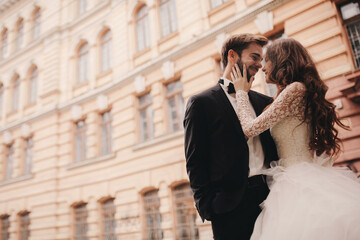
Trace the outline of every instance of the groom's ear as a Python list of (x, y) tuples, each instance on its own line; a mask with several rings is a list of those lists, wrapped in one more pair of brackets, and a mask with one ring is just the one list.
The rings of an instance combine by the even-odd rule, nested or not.
[(228, 52), (228, 63), (232, 64), (233, 66), (236, 62), (236, 58), (237, 60), (238, 55), (234, 50), (230, 49)]

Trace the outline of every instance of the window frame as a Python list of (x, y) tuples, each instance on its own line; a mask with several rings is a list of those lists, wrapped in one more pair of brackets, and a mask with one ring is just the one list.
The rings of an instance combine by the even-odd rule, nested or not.
[(112, 55), (113, 48), (112, 41), (112, 33), (110, 29), (107, 29), (102, 33), (101, 38), (100, 56), (101, 61), (100, 66), (101, 73), (103, 73), (109, 71), (112, 67), (112, 60), (113, 62)]
[[(150, 92), (146, 92), (139, 96), (138, 97), (138, 112), (139, 120), (140, 142), (144, 142), (153, 138), (154, 138), (154, 132), (155, 128), (154, 123), (154, 112), (152, 107), (153, 101), (152, 97)], [(142, 104), (141, 99), (141, 98), (146, 98)], [(145, 115), (145, 119), (142, 118), (143, 114), (142, 113), (146, 114)], [(144, 127), (143, 123), (146, 123), (146, 127)]]
[[(87, 203), (83, 202), (73, 206), (73, 221), (74, 219), (73, 226), (73, 235), (74, 235), (73, 239), (76, 240), (86, 240), (88, 239), (88, 235), (89, 225), (87, 220), (88, 216)], [(81, 231), (77, 231), (80, 227)]]
[[(112, 121), (113, 119), (111, 109), (100, 113), (100, 129), (99, 127), (100, 133), (100, 140), (101, 144), (100, 155), (104, 156), (113, 152), (113, 144), (112, 125)], [(108, 119), (104, 120), (104, 117), (102, 117), (106, 114), (110, 114), (109, 115)], [(106, 136), (104, 137), (103, 132), (104, 134), (104, 129), (106, 129)], [(106, 147), (103, 146), (104, 142), (108, 143), (107, 144)], [(106, 138), (106, 141), (103, 139)], [(103, 150), (106, 149), (106, 151)]]
[[(178, 78), (173, 81), (171, 81), (165, 84), (165, 96), (167, 104), (166, 103), (167, 109), (167, 113), (168, 127), (170, 132), (174, 132), (178, 131), (182, 129), (182, 123), (184, 116), (184, 99), (182, 95), (183, 91), (183, 84), (180, 78)], [(168, 88), (171, 84), (175, 84), (175, 87), (173, 91), (169, 92)], [(173, 109), (177, 110), (176, 111), (176, 119), (172, 118)], [(174, 106), (172, 109), (170, 106), (170, 100), (174, 99)], [(181, 88), (178, 88), (180, 84)], [(176, 124), (176, 127), (174, 127), (174, 124)]]
[(35, 65), (31, 70), (29, 76), (28, 93), (28, 103), (31, 104), (36, 103), (37, 99), (37, 95), (38, 77), (38, 69)]
[[(161, 33), (161, 37), (164, 38), (178, 31), (178, 24), (177, 11), (176, 4), (175, 0), (159, 0), (159, 14)], [(169, 31), (164, 33), (164, 25), (166, 24), (168, 30)], [(166, 12), (164, 14), (163, 10), (164, 11)]]
[(16, 44), (17, 50), (20, 50), (22, 46), (24, 38), (24, 20), (25, 19), (21, 18), (17, 21), (16, 32), (17, 30), (17, 37)]
[(18, 214), (19, 220), (19, 240), (25, 240), (29, 239), (30, 235), (30, 225), (31, 223), (30, 218), (30, 213), (29, 211), (25, 211)]
[[(115, 219), (116, 211), (116, 207), (114, 203), (114, 198), (109, 198), (101, 202), (102, 227), (101, 231), (103, 240), (117, 240), (116, 229), (116, 217)], [(108, 231), (107, 230), (107, 224), (108, 220), (110, 223), (110, 227)]]
[(10, 231), (9, 231), (11, 223), (10, 220), (10, 215), (6, 214), (0, 216), (1, 226), (1, 235), (0, 233), (1, 238), (0, 239), (5, 240), (9, 240), (10, 238)]
[(6, 56), (8, 51), (8, 37), (9, 37), (8, 33), (8, 29), (6, 28), (4, 28), (1, 34), (1, 56), (3, 60)]
[(151, 43), (150, 37), (151, 37), (150, 31), (149, 14), (149, 9), (147, 5), (143, 5), (138, 8), (138, 9), (135, 15), (135, 19), (136, 37), (137, 52), (140, 52), (150, 47)]
[[(156, 190), (151, 190), (144, 193), (143, 195), (143, 199), (144, 221), (144, 240), (159, 240), (163, 239), (163, 230), (161, 227), (162, 220), (162, 216), (160, 212), (160, 199), (158, 194), (158, 190), (154, 189)], [(153, 226), (149, 226), (149, 222), (148, 220), (151, 215), (155, 220), (152, 225)]]
[(89, 53), (90, 49), (89, 44), (88, 42), (83, 42), (79, 47), (77, 53), (77, 84), (81, 84), (86, 82), (89, 81), (89, 72), (88, 74), (89, 66)]
[(38, 39), (39, 39), (40, 35), (41, 27), (41, 15), (40, 8), (36, 8), (33, 13), (33, 25), (32, 34), (32, 38), (34, 41)]

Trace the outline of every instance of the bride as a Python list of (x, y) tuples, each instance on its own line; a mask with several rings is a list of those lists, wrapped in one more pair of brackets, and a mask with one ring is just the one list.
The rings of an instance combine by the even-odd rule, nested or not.
[(237, 64), (232, 70), (231, 76), (236, 90), (237, 114), (242, 126), (245, 135), (249, 138), (257, 135), (270, 128), (271, 134), (276, 143), (280, 160), (272, 163), (272, 167), (264, 172), (270, 181), (270, 193), (262, 205), (263, 210), (257, 219), (251, 240), (276, 240), (353, 240), (360, 239), (360, 229), (358, 225), (360, 221), (360, 183), (353, 172), (346, 168), (332, 168), (332, 157), (336, 156), (340, 149), (338, 134), (334, 124), (346, 129), (337, 117), (335, 111), (335, 106), (325, 99), (327, 88), (320, 78), (315, 66), (308, 52), (300, 43), (293, 39), (282, 39), (276, 41), (268, 47), (265, 58), (266, 64), (263, 69), (266, 75), (266, 82), (276, 84), (278, 93), (274, 101), (261, 115), (254, 119), (251, 117), (248, 94), (254, 78), (248, 82), (244, 65), (243, 78)]

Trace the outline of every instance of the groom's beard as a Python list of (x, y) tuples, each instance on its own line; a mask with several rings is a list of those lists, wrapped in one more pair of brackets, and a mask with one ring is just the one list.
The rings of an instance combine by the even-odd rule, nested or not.
[[(240, 58), (239, 60), (238, 58), (237, 64), (239, 67), (241, 72), (242, 78), (243, 76), (243, 63)], [(246, 69), (247, 73), (247, 81), (250, 82), (250, 78), (252, 77), (249, 72), (248, 68)]]

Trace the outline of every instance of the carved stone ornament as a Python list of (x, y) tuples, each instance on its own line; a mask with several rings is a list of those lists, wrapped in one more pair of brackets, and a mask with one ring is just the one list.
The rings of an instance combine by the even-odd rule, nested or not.
[(225, 41), (229, 36), (229, 34), (221, 33), (222, 34), (218, 34), (216, 37), (216, 39), (215, 44), (217, 49), (220, 54), (221, 52), (221, 51), (223, 44)]
[(273, 25), (273, 14), (272, 12), (264, 11), (262, 12), (256, 16), (256, 18), (254, 21), (260, 33), (263, 34), (272, 30), (273, 30), (274, 26)]
[(102, 95), (97, 96), (96, 103), (97, 101), (98, 110), (102, 111), (107, 109), (108, 107), (108, 97), (106, 95), (100, 94)]
[(26, 138), (30, 137), (31, 133), (31, 129), (29, 125), (27, 124), (23, 124), (21, 127), (22, 136), (25, 138)]
[(82, 115), (82, 107), (78, 105), (74, 105), (71, 110), (72, 112), (72, 119), (75, 121), (79, 121), (77, 120), (81, 119)]
[(139, 93), (143, 92), (145, 89), (145, 77), (144, 77), (141, 75), (140, 75), (136, 77), (134, 83), (136, 92)]
[(4, 134), (4, 143), (7, 144), (11, 144), (12, 140), (12, 135), (9, 131), (5, 131)]
[(164, 76), (164, 79), (167, 80), (173, 78), (175, 73), (174, 70), (174, 62), (170, 61), (168, 61), (164, 63), (163, 64), (161, 68), (161, 70)]

